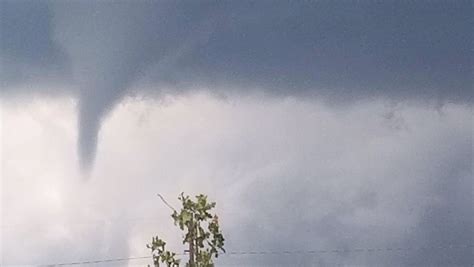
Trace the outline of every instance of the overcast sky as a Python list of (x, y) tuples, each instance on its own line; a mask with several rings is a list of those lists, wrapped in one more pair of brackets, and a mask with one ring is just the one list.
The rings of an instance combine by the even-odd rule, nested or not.
[[(5, 266), (34, 266), (40, 264), (129, 257), (149, 255), (144, 245), (156, 234), (164, 237), (176, 251), (183, 251), (167, 209), (155, 195), (160, 192), (175, 206), (178, 193), (205, 193), (217, 203), (228, 251), (299, 251), (344, 249), (350, 252), (287, 255), (224, 255), (216, 261), (221, 266), (316, 266), (353, 265), (472, 266), (474, 240), (472, 70), (472, 3), (468, 1), (353, 1), (195, 2), (177, 1), (6, 1), (0, 1), (1, 161), (1, 206), (0, 265)], [(136, 260), (107, 266), (145, 266), (148, 260)], [(375, 247), (375, 251), (352, 251)]]

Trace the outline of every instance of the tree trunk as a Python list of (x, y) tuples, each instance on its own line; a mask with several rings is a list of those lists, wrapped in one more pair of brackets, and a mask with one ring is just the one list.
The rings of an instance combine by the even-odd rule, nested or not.
[(189, 267), (195, 267), (195, 256), (194, 239), (195, 239), (194, 232), (194, 226), (193, 215), (191, 218), (189, 230), (190, 231), (189, 250)]

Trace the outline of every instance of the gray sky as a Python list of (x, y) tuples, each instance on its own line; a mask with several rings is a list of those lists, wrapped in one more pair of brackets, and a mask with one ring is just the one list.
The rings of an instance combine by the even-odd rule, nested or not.
[[(351, 253), (297, 256), (296, 265), (363, 265), (468, 266), (473, 264), (473, 207), (472, 32), (472, 5), (471, 1), (367, 2), (238, 2), (104, 1), (1, 1), (0, 6), (2, 144), (1, 193), (1, 263), (6, 266), (142, 255), (147, 253), (143, 246), (154, 233), (173, 239), (176, 234), (155, 194), (160, 192), (173, 200), (180, 192), (205, 193), (218, 202), (229, 250), (297, 250), (460, 246), (464, 248), (412, 250), (398, 252)], [(223, 256), (219, 264), (294, 266), (294, 257), (261, 255), (257, 256)]]

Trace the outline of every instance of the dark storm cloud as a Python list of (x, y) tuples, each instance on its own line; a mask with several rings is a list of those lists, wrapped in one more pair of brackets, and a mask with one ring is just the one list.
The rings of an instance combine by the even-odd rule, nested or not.
[(416, 266), (426, 265), (435, 266), (470, 266), (474, 261), (473, 249), (474, 241), (474, 210), (472, 205), (474, 204), (473, 191), (473, 171), (472, 167), (473, 151), (472, 137), (465, 135), (451, 139), (454, 144), (453, 150), (445, 150), (444, 160), (440, 164), (438, 173), (433, 178), (433, 190), (436, 198), (430, 206), (423, 212), (421, 221), (411, 234), (406, 243), (412, 244), (413, 247), (439, 247), (445, 244), (470, 244), (470, 247), (466, 246), (458, 248), (437, 251), (436, 253), (431, 250), (414, 250), (404, 263)]
[(85, 169), (92, 163), (95, 153), (98, 132), (104, 115), (138, 82), (154, 94), (168, 87), (173, 93), (195, 88), (207, 88), (216, 91), (236, 90), (240, 92), (258, 88), (277, 95), (317, 95), (329, 101), (350, 101), (371, 97), (386, 97), (396, 99), (416, 98), (437, 101), (471, 102), (471, 5), (469, 1), (378, 3), (309, 1), (301, 2), (238, 2), (200, 3), (155, 1), (85, 2), (31, 2), (3, 1), (2, 6), (2, 50), (3, 70), (1, 75), (8, 85), (12, 81), (33, 81), (34, 73), (38, 79), (59, 74), (64, 79), (71, 69), (71, 81), (79, 98), (79, 151)]
[(67, 74), (67, 57), (59, 46), (53, 39), (52, 11), (45, 1), (0, 1), (0, 78), (2, 87), (2, 91), (13, 85), (38, 82), (38, 80), (51, 82), (55, 79), (63, 80)]
[[(468, 124), (447, 123), (452, 119), (439, 117), (440, 125), (451, 124), (436, 129), (440, 132), (427, 131), (412, 135), (413, 131), (419, 131), (423, 126), (417, 126), (413, 110), (402, 115), (407, 120), (408, 128), (394, 132), (410, 132), (411, 137), (405, 140), (399, 135), (396, 141), (387, 138), (382, 144), (374, 145), (375, 133), (370, 130), (370, 137), (352, 159), (346, 156), (329, 159), (330, 153), (339, 153), (325, 150), (317, 146), (309, 149), (310, 141), (305, 146), (298, 149), (298, 154), (289, 157), (294, 163), (283, 164), (289, 172), (281, 172), (259, 180), (250, 186), (243, 196), (243, 208), (249, 210), (251, 222), (232, 232), (231, 242), (242, 243), (251, 236), (260, 242), (255, 250), (266, 251), (270, 248), (277, 251), (296, 250), (323, 250), (328, 247), (352, 251), (345, 253), (296, 254), (292, 257), (285, 254), (268, 257), (248, 257), (245, 264), (260, 266), (312, 266), (316, 262), (321, 266), (349, 265), (354, 266), (406, 266), (470, 266), (474, 261), (472, 250), (474, 243), (473, 177), (472, 166), (472, 130)], [(340, 146), (355, 148), (354, 144), (362, 141), (355, 139), (365, 135), (352, 128), (350, 141), (346, 143), (341, 142)], [(304, 135), (315, 135), (308, 126)], [(372, 253), (364, 250), (373, 248), (382, 250)], [(229, 260), (241, 263), (242, 258)], [(335, 150), (336, 144), (330, 144), (330, 148)], [(412, 223), (406, 223), (413, 218), (418, 218)], [(312, 140), (303, 136), (301, 140)], [(359, 254), (356, 249), (364, 249)], [(385, 251), (390, 247), (394, 251)], [(377, 157), (371, 158), (372, 152)], [(364, 120), (356, 120), (360, 124)]]

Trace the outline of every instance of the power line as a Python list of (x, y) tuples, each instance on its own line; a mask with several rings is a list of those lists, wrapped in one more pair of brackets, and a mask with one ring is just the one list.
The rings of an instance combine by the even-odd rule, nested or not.
[[(450, 245), (446, 246), (415, 247), (394, 247), (372, 248), (341, 249), (310, 250), (277, 251), (230, 251), (219, 255), (235, 256), (250, 255), (283, 255), (306, 254), (327, 254), (336, 253), (334, 254), (343, 253), (365, 253), (388, 252), (408, 251), (425, 250), (448, 250), (453, 249), (474, 248), (474, 245)], [(153, 256), (135, 256), (137, 257), (115, 258), (96, 260), (81, 261), (38, 265), (31, 265), (33, 266), (44, 267), (67, 266), (90, 264), (108, 263), (147, 259), (151, 259)], [(179, 253), (180, 256), (186, 255), (186, 253)]]
[(474, 248), (474, 245), (452, 245), (448, 246), (443, 246), (421, 247), (394, 247), (376, 248), (342, 249), (337, 249), (315, 250), (306, 250), (284, 251), (238, 251), (228, 252), (224, 254), (231, 255), (264, 255), (275, 254), (279, 255), (286, 254), (313, 254), (336, 253), (346, 253), (375, 252), (384, 252), (403, 251), (426, 250), (440, 250), (455, 249), (470, 248)]
[(110, 259), (98, 260), (82, 261), (63, 263), (59, 263), (43, 265), (36, 265), (39, 267), (45, 267), (64, 266), (68, 266), (77, 265), (90, 264), (107, 263), (114, 262), (129, 261), (134, 260), (145, 259), (149, 259), (152, 257), (150, 256), (139, 256), (137, 257), (118, 258)]

